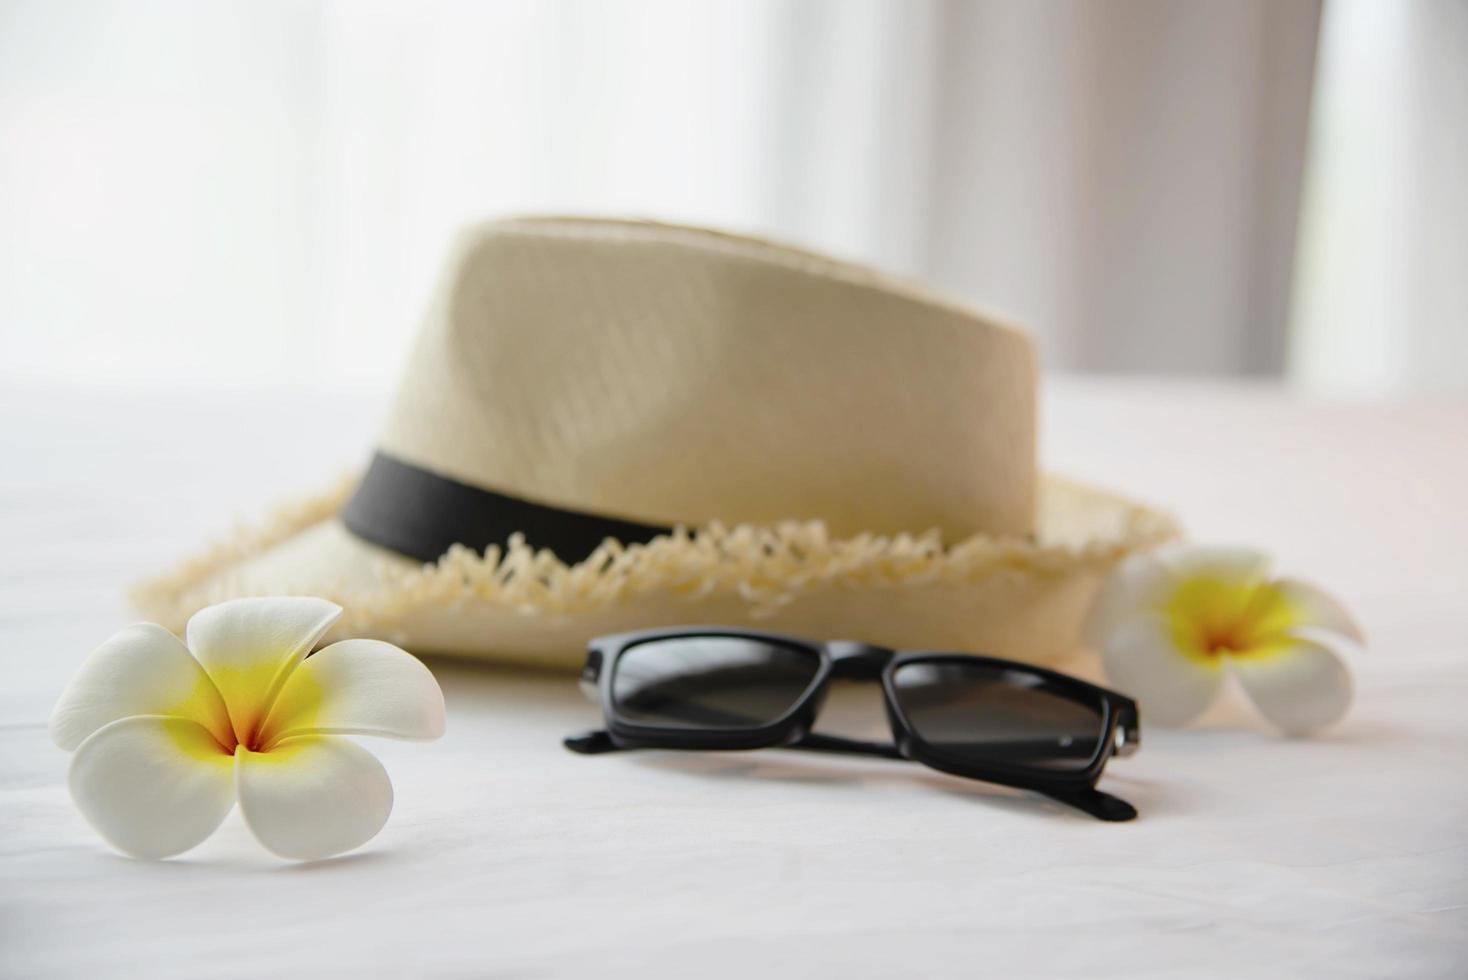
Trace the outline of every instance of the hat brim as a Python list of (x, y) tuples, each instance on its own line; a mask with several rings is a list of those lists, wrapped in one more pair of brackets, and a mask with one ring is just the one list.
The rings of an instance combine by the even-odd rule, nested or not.
[(853, 638), (897, 648), (970, 650), (1039, 663), (1066, 659), (1078, 648), (1083, 620), (1106, 573), (1127, 555), (1155, 547), (1179, 533), (1171, 518), (1146, 506), (1069, 480), (1042, 479), (1035, 536), (1023, 539), (975, 536), (946, 548), (936, 534), (830, 538), (821, 522), (793, 522), (765, 528), (712, 526), (626, 547), (612, 541), (573, 567), (518, 540), (480, 555), (457, 546), (436, 563), (424, 565), (356, 538), (337, 519), (353, 485), (349, 483), (282, 510), (265, 528), (245, 533), (136, 590), (132, 598), (147, 615), (178, 633), (195, 610), (226, 599), (252, 595), (309, 594), (330, 598), (346, 610), (333, 634), (383, 638), (412, 650), (560, 669), (579, 669), (590, 637), (641, 628), (692, 623), (741, 625), (817, 638)]

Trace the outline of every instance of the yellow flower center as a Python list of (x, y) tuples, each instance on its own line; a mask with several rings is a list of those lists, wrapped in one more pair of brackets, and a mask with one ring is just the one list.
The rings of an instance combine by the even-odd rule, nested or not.
[[(211, 680), (201, 676), (193, 691), (170, 708), (168, 713), (197, 720), (214, 736), (207, 747), (190, 739), (179, 745), (193, 755), (207, 749), (209, 754), (232, 756), (241, 748), (256, 753), (274, 751), (277, 738), (288, 727), (293, 730), (309, 729), (317, 723), (324, 697), (320, 685), (306, 673), (293, 672), (288, 681), (280, 678), (280, 667), (268, 661), (262, 661), (243, 669), (215, 668)], [(231, 703), (227, 699), (222, 712), (217, 711), (216, 686), (232, 693), (238, 692)]]
[(1242, 581), (1206, 576), (1198, 576), (1185, 580), (1179, 585), (1165, 608), (1175, 646), (1186, 654), (1211, 663), (1225, 656), (1240, 656), (1264, 653), (1283, 640), (1283, 632), (1298, 619), (1298, 613), (1280, 591), (1268, 582)]

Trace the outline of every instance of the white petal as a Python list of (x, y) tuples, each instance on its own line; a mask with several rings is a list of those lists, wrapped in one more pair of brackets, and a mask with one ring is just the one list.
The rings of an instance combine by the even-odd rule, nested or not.
[(1093, 648), (1099, 649), (1108, 635), (1120, 624), (1137, 616), (1160, 611), (1170, 592), (1169, 587), (1175, 578), (1170, 566), (1153, 555), (1140, 554), (1129, 557), (1112, 571), (1093, 605), (1085, 626), (1087, 641)]
[(69, 775), (70, 791), (79, 810), (103, 838), (119, 850), (138, 857), (161, 858), (183, 852), (203, 841), (216, 829), (232, 807), (235, 797), (232, 756), (200, 724), (180, 718), (129, 717), (104, 726), (84, 741), (72, 758)]
[(188, 646), (208, 673), (226, 702), (236, 735), (242, 743), (250, 741), (276, 693), (292, 671), (339, 617), (342, 608), (326, 600), (312, 597), (240, 598), (199, 610), (188, 622), (186, 632)]
[(274, 740), (305, 734), (366, 734), (411, 739), (434, 739), (444, 734), (445, 712), (442, 690), (427, 667), (418, 659), (390, 643), (368, 639), (354, 639), (334, 643), (306, 659), (287, 680), (276, 699), (257, 744), (268, 746)]
[(1172, 568), (1178, 578), (1207, 577), (1241, 584), (1265, 581), (1271, 561), (1267, 554), (1248, 548), (1177, 543), (1165, 547), (1157, 552), (1158, 558)]
[(1347, 667), (1334, 652), (1310, 640), (1293, 640), (1265, 652), (1229, 657), (1230, 666), (1262, 714), (1280, 729), (1291, 734), (1302, 734), (1335, 722), (1345, 714), (1352, 700), (1353, 685)]
[(1137, 700), (1143, 722), (1169, 726), (1182, 725), (1203, 713), (1217, 697), (1223, 677), (1222, 664), (1180, 650), (1174, 645), (1168, 623), (1160, 617), (1146, 615), (1118, 626), (1103, 642), (1101, 654), (1108, 681), (1115, 688)]
[(1321, 630), (1339, 635), (1351, 640), (1358, 645), (1365, 645), (1365, 635), (1351, 616), (1336, 599), (1314, 586), (1296, 579), (1282, 578), (1273, 583), (1276, 589), (1287, 604), (1299, 610), (1297, 627)]
[(143, 715), (160, 715), (186, 718), (201, 724), (221, 742), (232, 743), (230, 724), (224, 703), (208, 676), (179, 639), (158, 625), (145, 623), (127, 627), (110, 637), (85, 660), (55, 705), (49, 723), (51, 737), (58, 746), (71, 752), (101, 727), (122, 718)]
[(391, 783), (381, 764), (372, 754), (347, 739), (330, 736), (304, 736), (281, 741), (267, 752), (255, 753), (241, 747), (236, 754), (235, 780), (242, 812), (249, 827), (264, 846), (281, 857), (306, 860), (325, 858), (354, 848), (371, 839), (385, 824), (394, 801)]

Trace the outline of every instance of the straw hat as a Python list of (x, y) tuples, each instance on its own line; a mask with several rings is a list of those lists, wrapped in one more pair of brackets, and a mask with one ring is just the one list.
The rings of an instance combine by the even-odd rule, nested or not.
[(972, 650), (1041, 662), (1069, 655), (1100, 580), (1116, 562), (1175, 534), (1168, 518), (1120, 497), (1035, 473), (1035, 353), (1021, 330), (872, 271), (772, 243), (697, 229), (631, 221), (543, 218), (486, 223), (460, 236), (365, 476), (284, 511), (262, 530), (240, 536), (134, 594), (147, 614), (177, 630), (196, 608), (233, 596), (298, 593), (326, 596), (346, 608), (338, 632), (389, 639), (415, 650), (576, 669), (589, 637), (644, 627), (688, 623), (746, 624), (818, 638), (850, 637), (900, 648)]

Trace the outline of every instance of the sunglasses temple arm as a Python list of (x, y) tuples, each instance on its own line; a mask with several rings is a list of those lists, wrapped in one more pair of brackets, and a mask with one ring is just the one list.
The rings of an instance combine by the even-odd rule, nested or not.
[(873, 742), (813, 733), (808, 733), (798, 741), (784, 747), (793, 749), (868, 756), (876, 756), (892, 759), (904, 759), (895, 745), (889, 743)]
[(601, 754), (622, 750), (612, 740), (608, 732), (604, 730), (593, 730), (578, 735), (568, 736), (562, 740), (564, 747), (579, 754)]
[[(813, 733), (808, 733), (798, 741), (781, 747), (790, 749), (893, 759), (906, 759), (896, 747), (890, 743), (874, 742)], [(626, 750), (629, 746), (616, 745), (605, 730), (595, 730), (568, 737), (562, 741), (565, 747), (580, 754), (600, 754)], [(1029, 746), (1019, 746), (1016, 750), (1027, 757), (1034, 752)]]
[[(898, 759), (903, 758), (894, 745), (850, 739), (826, 735), (808, 734), (799, 741), (784, 747), (794, 749), (880, 757)], [(616, 745), (606, 730), (595, 730), (566, 737), (562, 744), (568, 749), (579, 754), (601, 754), (626, 750), (625, 746)]]
[[(1112, 795), (1092, 788), (1070, 791), (1038, 790), (1058, 801), (1077, 808), (1101, 820), (1111, 822), (1132, 820), (1137, 816), (1137, 811), (1128, 803)], [(787, 747), (792, 749), (902, 759), (903, 757), (894, 745), (816, 734), (808, 734), (799, 741)], [(563, 743), (567, 749), (582, 754), (600, 754), (624, 750), (613, 742), (609, 734), (603, 730), (593, 730), (580, 735), (566, 737)]]
[[(1137, 815), (1136, 809), (1126, 801), (1093, 787), (1072, 790), (1059, 790), (1039, 789), (1038, 792), (1083, 811), (1102, 821), (1115, 822), (1133, 820)], [(899, 759), (905, 758), (894, 745), (864, 741), (811, 733), (786, 748)]]
[(1129, 821), (1137, 817), (1138, 812), (1132, 805), (1117, 797), (1092, 787), (1075, 790), (1062, 790), (1038, 789), (1037, 791), (1057, 801), (1079, 809), (1102, 821), (1111, 822)]

